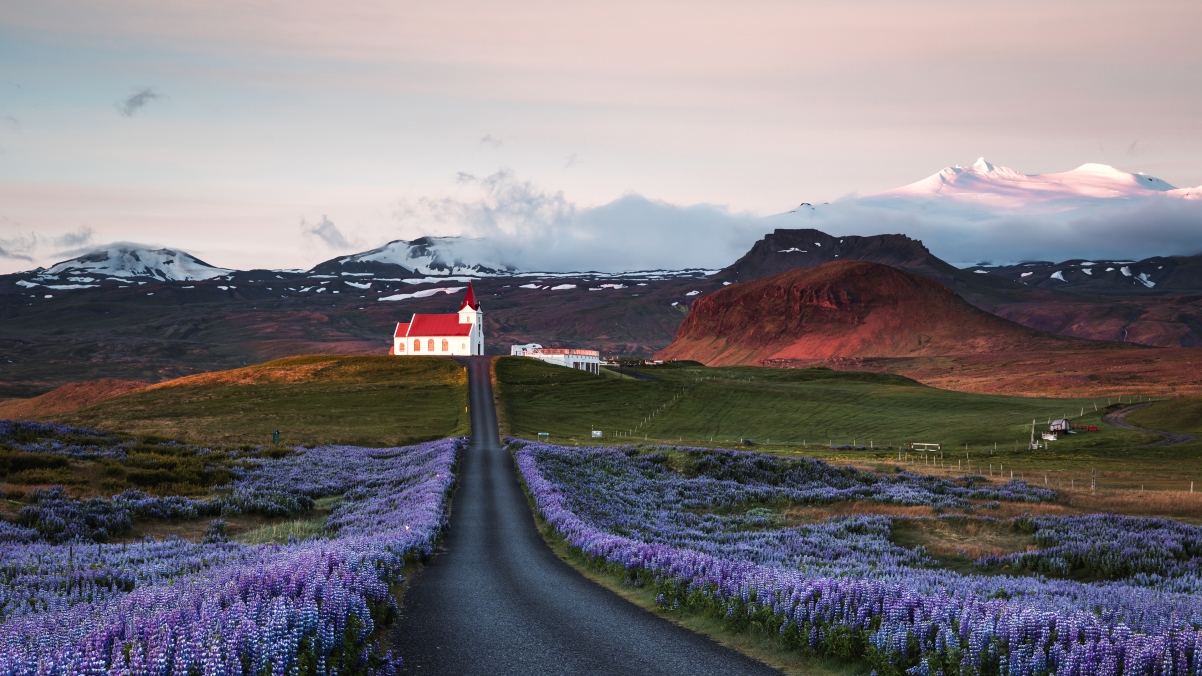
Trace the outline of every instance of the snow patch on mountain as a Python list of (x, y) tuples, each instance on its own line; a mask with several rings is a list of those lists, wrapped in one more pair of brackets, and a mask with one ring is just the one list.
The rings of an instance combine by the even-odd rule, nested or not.
[(378, 298), (377, 301), (395, 301), (406, 300), (414, 298), (426, 298), (440, 293), (453, 294), (467, 288), (460, 286), (458, 287), (447, 287), (427, 289), (407, 294), (396, 294), (384, 297)]

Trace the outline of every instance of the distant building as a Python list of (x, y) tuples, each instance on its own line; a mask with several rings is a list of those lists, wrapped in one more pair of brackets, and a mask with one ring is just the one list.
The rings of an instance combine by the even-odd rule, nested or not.
[(542, 344), (533, 343), (528, 344), (514, 345), (511, 346), (511, 356), (526, 356), (528, 351), (542, 348)]
[(1054, 433), (1066, 433), (1070, 431), (1071, 425), (1067, 419), (1056, 419), (1051, 422), (1050, 427), (1050, 431)]
[(552, 364), (587, 371), (594, 374), (599, 374), (600, 358), (599, 352), (595, 350), (546, 348), (534, 344), (522, 346), (513, 346), (510, 354), (518, 355), (517, 348), (523, 348), (520, 356), (534, 358)]
[(479, 302), (475, 298), (473, 286), (470, 281), (465, 297), (457, 314), (414, 314), (409, 323), (398, 323), (394, 335), (394, 342), (391, 354), (400, 356), (411, 355), (458, 356), (483, 355), (482, 313)]

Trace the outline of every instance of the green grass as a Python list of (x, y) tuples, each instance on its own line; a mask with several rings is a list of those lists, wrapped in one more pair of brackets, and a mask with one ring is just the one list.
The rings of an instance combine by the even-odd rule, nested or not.
[[(927, 387), (899, 376), (818, 369), (713, 368), (671, 365), (645, 370), (662, 380), (607, 379), (522, 358), (500, 358), (496, 371), (512, 435), (531, 438), (543, 430), (559, 441), (585, 441), (593, 429), (604, 431), (609, 442), (614, 432), (627, 433), (630, 440), (680, 441), (731, 444), (749, 437), (759, 444), (793, 446), (858, 444), (897, 445), (913, 441), (943, 443), (947, 454), (967, 443), (973, 448), (1025, 446), (1033, 419), (1046, 429), (1047, 419), (1069, 414), (1076, 419), (1082, 408), (1088, 409), (1081, 422), (1101, 420), (1091, 400), (1040, 399), (954, 392)], [(1146, 436), (1128, 431), (1066, 441), (1064, 447), (1089, 448), (1100, 438), (1120, 444), (1138, 443)]]
[[(830, 451), (827, 445), (899, 445), (913, 442), (943, 443), (943, 469), (949, 473), (965, 472), (971, 459), (973, 470), (995, 468), (1041, 484), (1048, 473), (1048, 486), (1087, 486), (1094, 467), (1104, 474), (1098, 487), (1118, 489), (1163, 488), (1186, 489), (1191, 478), (1202, 482), (1202, 443), (1179, 447), (1139, 448), (1160, 438), (1152, 434), (1109, 427), (1102, 422), (1106, 400), (1033, 398), (965, 393), (931, 388), (900, 376), (821, 369), (791, 370), (747, 367), (709, 368), (691, 363), (639, 369), (660, 379), (652, 381), (600, 377), (524, 358), (504, 357), (496, 361), (497, 386), (509, 435), (535, 440), (538, 432), (548, 432), (555, 443), (673, 443), (735, 447), (749, 437), (759, 449), (788, 454), (803, 454), (880, 469), (899, 464), (897, 451)], [(1037, 451), (1026, 450), (1032, 418), (1044, 430), (1048, 420), (1067, 414), (1075, 424), (1098, 425), (1099, 431), (1067, 435)], [(1146, 416), (1162, 410), (1179, 419), (1189, 419), (1191, 401), (1185, 398), (1157, 404), (1140, 413)], [(593, 429), (606, 433), (600, 441), (589, 438)], [(932, 472), (937, 466), (921, 465), (912, 468)], [(1146, 419), (1132, 417), (1141, 426)]]
[(326, 355), (283, 359), (232, 371), (200, 375), (163, 387), (130, 393), (56, 417), (58, 422), (140, 435), (151, 434), (205, 444), (262, 444), (271, 442), (273, 430), (280, 430), (282, 444), (342, 443), (375, 446), (402, 445), (467, 433), (468, 429), (466, 368), (451, 360), (432, 357), (344, 356)]
[(342, 500), (342, 496), (327, 496), (317, 500), (314, 508), (305, 519), (292, 520), (268, 525), (239, 533), (232, 539), (248, 544), (287, 543), (291, 537), (301, 540), (324, 535), (326, 523), (334, 508)]
[(1127, 417), (1129, 423), (1149, 429), (1198, 434), (1202, 434), (1202, 396), (1190, 396), (1188, 397), (1178, 397), (1158, 402), (1145, 409), (1134, 412)]

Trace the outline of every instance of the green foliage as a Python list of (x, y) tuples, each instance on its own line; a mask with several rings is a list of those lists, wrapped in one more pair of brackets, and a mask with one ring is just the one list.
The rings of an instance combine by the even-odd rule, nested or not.
[(317, 499), (315, 507), (306, 518), (288, 521), (282, 523), (272, 524), (240, 533), (235, 539), (246, 544), (285, 543), (292, 539), (305, 540), (314, 537), (319, 537), (325, 535), (325, 524), (337, 503), (342, 500), (341, 496), (329, 496)]
[(61, 455), (42, 453), (30, 453), (12, 450), (2, 450), (0, 454), (0, 477), (29, 470), (55, 470), (66, 469), (69, 463), (67, 458)]

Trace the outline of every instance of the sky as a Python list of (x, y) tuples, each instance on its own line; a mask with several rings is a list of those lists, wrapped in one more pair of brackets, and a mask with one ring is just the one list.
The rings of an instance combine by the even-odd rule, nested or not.
[[(248, 0), (8, 0), (0, 5), (0, 274), (48, 264), (112, 241), (179, 247), (219, 266), (300, 268), (399, 238), (455, 234), (506, 239), (509, 247), (537, 252), (545, 239), (572, 232), (578, 253), (563, 260), (624, 268), (621, 250), (661, 251), (665, 267), (721, 267), (746, 250), (778, 215), (802, 203), (840, 202), (901, 186), (980, 156), (1028, 174), (1064, 171), (1090, 161), (1150, 174), (1181, 187), (1202, 185), (1202, 2), (1067, 0), (1056, 2), (654, 2), (473, 2), (338, 2)], [(998, 243), (968, 226), (881, 223), (914, 230), (936, 254), (965, 262)], [(1186, 213), (1148, 251), (1185, 254), (1199, 222)], [(831, 223), (835, 234), (873, 234), (874, 221)]]

